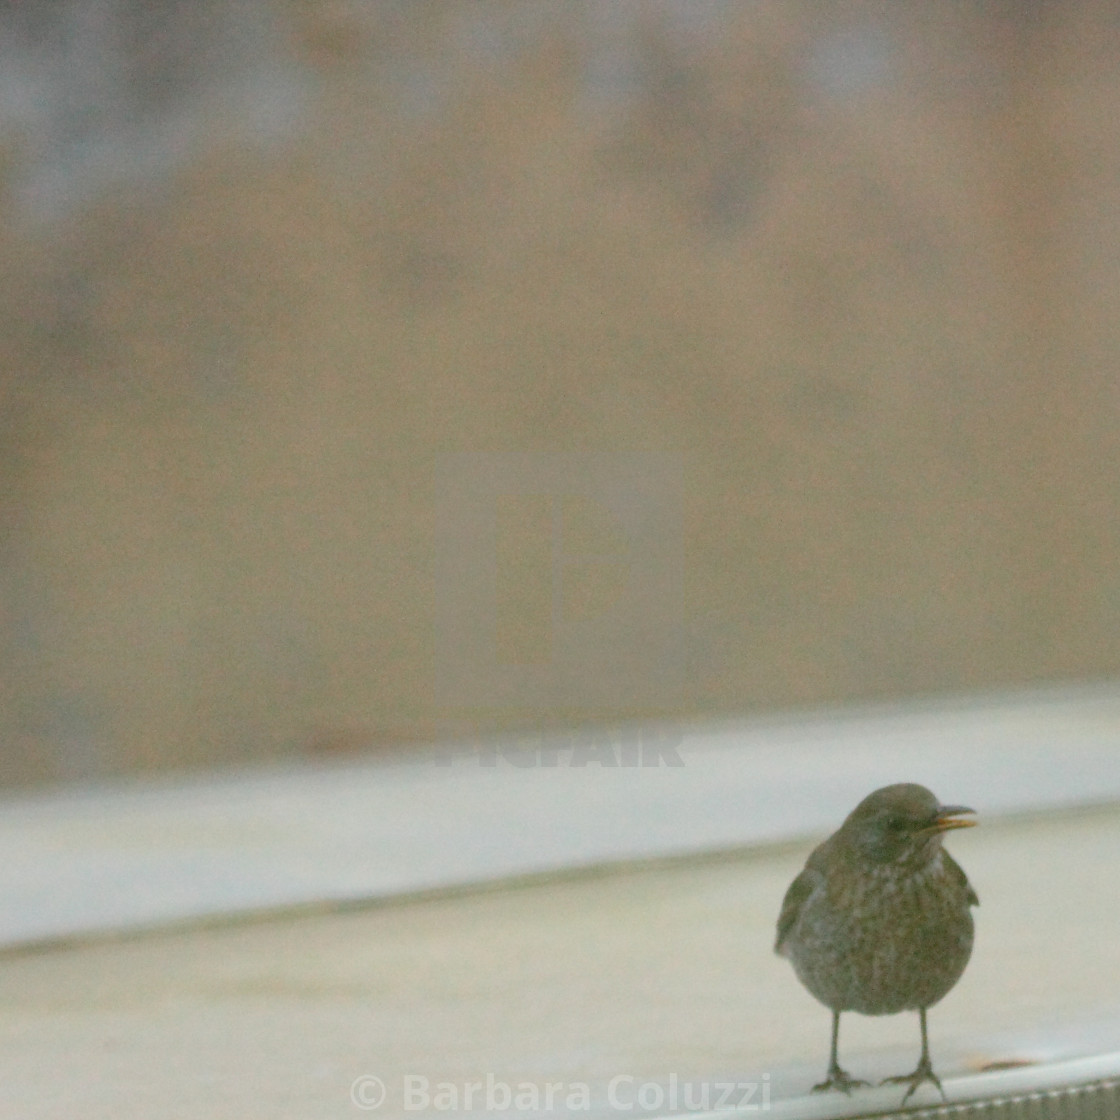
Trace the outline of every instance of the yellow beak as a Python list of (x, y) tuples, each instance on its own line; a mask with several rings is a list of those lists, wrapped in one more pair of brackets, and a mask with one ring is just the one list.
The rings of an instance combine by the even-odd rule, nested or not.
[(963, 816), (967, 814), (975, 814), (975, 810), (964, 806), (940, 806), (933, 825), (926, 831), (939, 832), (977, 826), (977, 820)]

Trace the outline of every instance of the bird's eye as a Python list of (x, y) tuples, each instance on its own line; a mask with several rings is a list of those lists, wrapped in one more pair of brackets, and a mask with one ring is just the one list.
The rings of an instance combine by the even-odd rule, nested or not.
[(886, 827), (893, 832), (898, 832), (904, 830), (905, 826), (905, 821), (902, 817), (895, 815), (890, 815), (886, 821)]

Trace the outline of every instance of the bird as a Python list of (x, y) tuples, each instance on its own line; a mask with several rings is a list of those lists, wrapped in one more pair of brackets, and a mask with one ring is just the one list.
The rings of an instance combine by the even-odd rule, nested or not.
[(839, 1016), (848, 1010), (873, 1017), (917, 1010), (920, 1018), (921, 1056), (914, 1072), (880, 1082), (909, 1085), (903, 1105), (924, 1081), (934, 1084), (944, 1100), (946, 1096), (930, 1060), (926, 1012), (954, 987), (969, 961), (975, 936), (971, 908), (980, 902), (964, 871), (942, 846), (944, 832), (976, 825), (975, 810), (959, 805), (943, 805), (925, 786), (901, 782), (877, 789), (862, 800), (832, 835), (815, 849), (785, 894), (777, 925), (775, 951), (790, 960), (802, 985), (833, 1014), (829, 1064), (826, 1080), (812, 1087), (814, 1092), (836, 1089), (847, 1093), (869, 1083), (852, 1078), (838, 1065)]

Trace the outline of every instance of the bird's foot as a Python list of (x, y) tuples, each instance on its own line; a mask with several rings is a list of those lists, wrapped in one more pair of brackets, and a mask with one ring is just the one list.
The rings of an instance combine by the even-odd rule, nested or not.
[(911, 1074), (890, 1077), (883, 1080), (879, 1085), (896, 1084), (905, 1084), (910, 1086), (900, 1103), (904, 1104), (922, 1083), (928, 1081), (934, 1085), (947, 1104), (947, 1099), (940, 1081), (933, 1071), (932, 1066), (928, 1060), (923, 1060)]
[(862, 1087), (868, 1087), (870, 1082), (852, 1078), (836, 1064), (828, 1069), (828, 1076), (826, 1080), (814, 1086), (812, 1092), (816, 1093), (832, 1090), (839, 1090), (847, 1095), (851, 1094), (852, 1089)]

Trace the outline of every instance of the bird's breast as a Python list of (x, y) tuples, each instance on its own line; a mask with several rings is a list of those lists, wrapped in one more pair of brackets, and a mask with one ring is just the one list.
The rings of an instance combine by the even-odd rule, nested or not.
[(832, 1008), (880, 1015), (931, 1005), (941, 999), (961, 975), (972, 949), (973, 927), (966, 885), (952, 875), (939, 855), (912, 871), (893, 863), (838, 868), (806, 902), (790, 943), (790, 955), (803, 982), (818, 999)]

